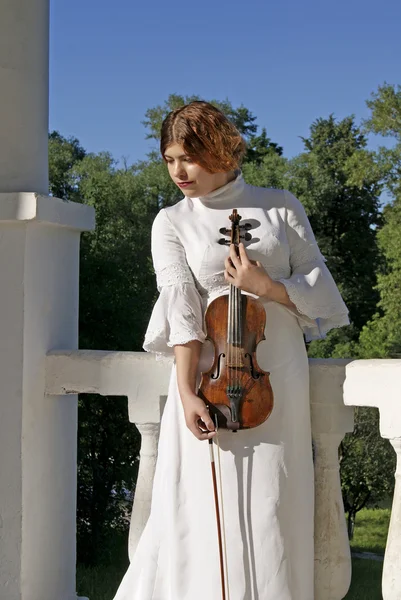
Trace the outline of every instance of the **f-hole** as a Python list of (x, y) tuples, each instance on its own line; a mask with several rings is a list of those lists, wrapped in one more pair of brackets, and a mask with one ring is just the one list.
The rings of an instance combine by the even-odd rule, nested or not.
[(252, 355), (246, 352), (244, 356), (249, 358), (251, 374), (252, 378), (256, 380), (260, 378), (262, 374), (260, 373), (255, 372), (255, 369), (252, 358)]
[(225, 358), (225, 354), (223, 353), (221, 353), (218, 358), (217, 365), (217, 373), (211, 375), (211, 379), (218, 379), (220, 375), (221, 369), (221, 362), (222, 358)]

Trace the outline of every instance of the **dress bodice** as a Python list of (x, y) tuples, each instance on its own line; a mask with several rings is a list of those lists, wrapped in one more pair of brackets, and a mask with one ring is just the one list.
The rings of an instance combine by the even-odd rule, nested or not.
[(152, 314), (145, 340), (144, 349), (159, 353), (169, 353), (175, 344), (183, 344), (194, 339), (205, 341), (203, 319), (205, 308), (215, 297), (229, 291), (224, 276), (224, 261), (228, 252), (227, 246), (218, 243), (222, 235), (219, 229), (231, 227), (229, 217), (233, 209), (237, 209), (244, 223), (250, 223), (251, 239), (244, 243), (250, 259), (259, 261), (273, 280), (283, 283), (290, 299), (295, 306), (294, 311), (308, 340), (323, 337), (329, 329), (348, 324), (348, 311), (320, 252), (304, 209), (299, 201), (289, 191), (263, 188), (247, 185), (240, 172), (234, 180), (205, 196), (197, 198), (185, 197), (175, 205), (161, 210), (155, 219), (152, 230), (152, 256), (160, 295)]
[[(236, 179), (208, 195), (200, 198), (184, 197), (177, 205), (165, 209), (169, 220), (184, 248), (187, 262), (199, 291), (203, 297), (212, 297), (228, 291), (228, 285), (224, 278), (224, 261), (228, 252), (228, 247), (218, 243), (223, 236), (220, 232), (220, 228), (230, 228), (231, 224), (229, 217), (235, 207), (242, 218), (240, 223), (250, 223), (251, 240), (244, 242), (249, 257), (260, 262), (273, 279), (290, 276), (290, 249), (285, 230), (285, 206), (284, 191), (253, 187), (245, 184), (241, 174)], [(171, 265), (169, 270), (173, 273), (177, 266)]]

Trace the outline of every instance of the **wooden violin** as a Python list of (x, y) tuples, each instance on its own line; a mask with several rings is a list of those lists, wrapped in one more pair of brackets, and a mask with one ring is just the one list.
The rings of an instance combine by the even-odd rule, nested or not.
[[(242, 293), (240, 289), (230, 284), (229, 294), (220, 296), (211, 302), (206, 311), (205, 320), (207, 339), (213, 343), (215, 352), (213, 364), (210, 370), (202, 374), (198, 394), (206, 404), (213, 419), (219, 427), (234, 431), (256, 427), (266, 421), (273, 409), (273, 395), (268, 372), (263, 371), (258, 365), (256, 357), (256, 347), (265, 337), (264, 333), (266, 320), (265, 310), (260, 301)], [(234, 244), (237, 249), (241, 239), (250, 239), (249, 224), (240, 225), (241, 217), (235, 208), (230, 216), (231, 229), (222, 228), (219, 232), (230, 236), (230, 240), (223, 238), (219, 242), (227, 245)]]

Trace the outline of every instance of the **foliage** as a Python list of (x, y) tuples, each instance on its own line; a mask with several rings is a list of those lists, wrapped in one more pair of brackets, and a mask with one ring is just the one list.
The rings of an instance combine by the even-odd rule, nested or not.
[[(203, 100), (198, 95), (182, 96), (174, 94), (170, 94), (167, 100), (161, 105), (148, 109), (145, 114), (146, 119), (142, 122), (149, 131), (146, 138), (159, 140), (162, 123), (168, 113), (189, 103), (198, 100)], [(232, 121), (243, 136), (255, 136), (257, 131), (256, 119), (249, 110), (242, 105), (238, 109), (234, 109), (232, 105), (228, 100), (224, 101), (218, 101), (213, 99), (208, 101), (218, 108)]]
[[(236, 125), (247, 142), (247, 152), (242, 169), (246, 182), (258, 186), (290, 189), (304, 204), (321, 249), (350, 310), (352, 325), (329, 333), (326, 339), (309, 345), (309, 356), (344, 357), (399, 356), (401, 345), (401, 303), (399, 299), (401, 280), (401, 212), (400, 205), (401, 143), (400, 90), (386, 84), (367, 102), (373, 113), (361, 129), (350, 116), (338, 122), (332, 115), (325, 119), (318, 119), (311, 125), (309, 137), (304, 138), (305, 151), (290, 161), (284, 157), (282, 148), (268, 137), (266, 129), (258, 130), (255, 116), (243, 105), (236, 108), (228, 101), (212, 100)], [(80, 347), (109, 350), (141, 350), (143, 337), (156, 295), (156, 289), (150, 254), (150, 232), (153, 219), (161, 207), (174, 205), (181, 197), (156, 149), (151, 151), (146, 159), (133, 165), (118, 165), (109, 153), (87, 154), (76, 138), (65, 138), (56, 131), (49, 135), (50, 190), (53, 195), (69, 200), (88, 203), (96, 209), (96, 231), (83, 234), (81, 247), (80, 306)], [(79, 399), (78, 559), (91, 565), (110, 560), (110, 539), (120, 539), (126, 529), (138, 465), (139, 435), (128, 421), (126, 399), (90, 397)], [(342, 444), (342, 472), (344, 497), (353, 519), (357, 508), (368, 502), (378, 503), (381, 494), (391, 491), (394, 453), (378, 435), (376, 411), (358, 409), (356, 435), (347, 437)], [(147, 110), (145, 122), (149, 139), (158, 140), (162, 120), (169, 111), (199, 97), (171, 94), (165, 103)], [(390, 136), (396, 141), (393, 149), (381, 148), (377, 153), (366, 150), (366, 136), (369, 132)], [(381, 213), (378, 196), (385, 187), (395, 198)], [(387, 476), (379, 478), (384, 463)]]
[(303, 138), (306, 151), (290, 162), (289, 187), (302, 201), (310, 217), (311, 224), (323, 255), (327, 257), (327, 264), (338, 285), (350, 312), (350, 318), (356, 329), (349, 329), (350, 334), (359, 330), (371, 317), (375, 310), (378, 294), (372, 291), (377, 276), (372, 266), (378, 263), (378, 252), (375, 227), (380, 223), (379, 198), (381, 187), (376, 175), (368, 173), (359, 186), (350, 183), (348, 174), (349, 170), (349, 161), (366, 146), (366, 139), (354, 122), (353, 117), (347, 117), (337, 123), (332, 115), (326, 119), (318, 119), (312, 124), (309, 138)]
[[(263, 128), (261, 134), (257, 134), (256, 118), (247, 108), (242, 105), (235, 109), (228, 100), (222, 101), (212, 100), (208, 101), (221, 110), (234, 124), (247, 142), (247, 153), (245, 157), (245, 162), (261, 162), (266, 155), (271, 153), (275, 153), (281, 156), (284, 150), (278, 144), (273, 142), (267, 136), (266, 128)], [(146, 119), (142, 122), (148, 130), (147, 139), (152, 139), (159, 140), (162, 123), (168, 113), (187, 104), (196, 100), (202, 100), (199, 96), (194, 95), (190, 96), (182, 96), (171, 93), (165, 103), (149, 109), (145, 113)], [(150, 158), (155, 158), (157, 154), (151, 153)]]
[(356, 513), (367, 506), (377, 507), (379, 502), (393, 493), (394, 486), (395, 454), (389, 442), (381, 437), (379, 431), (379, 417), (378, 410), (373, 408), (355, 407), (355, 424), (354, 433), (346, 435), (340, 446), (340, 469), (342, 485), (342, 492), (345, 511), (348, 516), (348, 533), (352, 540)]
[(72, 201), (81, 202), (77, 187), (77, 183), (74, 172), (74, 167), (84, 158), (86, 154), (85, 150), (81, 147), (78, 140), (72, 137), (67, 139), (54, 130), (49, 136), (49, 189), (51, 194), (56, 197)]
[(370, 322), (362, 330), (359, 342), (359, 356), (364, 358), (371, 357), (401, 357), (401, 351), (401, 87), (390, 86), (385, 84), (377, 91), (367, 103), (372, 112), (371, 117), (365, 121), (366, 130), (385, 136), (394, 138), (395, 144), (393, 148), (380, 147), (376, 156), (376, 162), (380, 170), (389, 193), (393, 195), (393, 200), (385, 208), (383, 212), (383, 226), (378, 235), (379, 246), (385, 260), (384, 268), (379, 270), (377, 288), (380, 295), (380, 300), (377, 305), (377, 311)]

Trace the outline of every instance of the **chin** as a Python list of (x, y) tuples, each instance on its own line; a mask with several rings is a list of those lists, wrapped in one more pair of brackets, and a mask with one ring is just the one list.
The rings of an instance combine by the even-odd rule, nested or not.
[(199, 196), (199, 191), (197, 188), (187, 189), (183, 188), (185, 189), (180, 189), (180, 190), (186, 197), (195, 198)]

